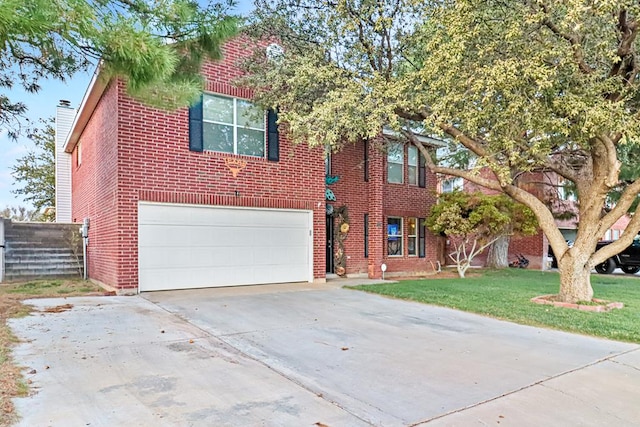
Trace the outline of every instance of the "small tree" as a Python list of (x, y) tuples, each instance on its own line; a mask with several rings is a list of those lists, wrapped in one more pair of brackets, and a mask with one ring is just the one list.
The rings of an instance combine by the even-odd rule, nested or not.
[(478, 192), (472, 194), (458, 191), (440, 195), (438, 203), (433, 206), (426, 220), (426, 225), (432, 232), (445, 235), (453, 239), (454, 251), (448, 255), (455, 262), (459, 276), (464, 277), (474, 258), (494, 242), (501, 238), (515, 233), (525, 235), (536, 233), (537, 223), (534, 214), (526, 207), (502, 195), (488, 195)]
[[(42, 127), (29, 131), (28, 138), (35, 144), (35, 149), (18, 159), (12, 168), (12, 175), (18, 188), (12, 191), (14, 194), (23, 195), (26, 202), (31, 202), (37, 211), (47, 207), (55, 206), (55, 138), (54, 117), (47, 120), (40, 120)], [(53, 218), (46, 218), (52, 221)]]

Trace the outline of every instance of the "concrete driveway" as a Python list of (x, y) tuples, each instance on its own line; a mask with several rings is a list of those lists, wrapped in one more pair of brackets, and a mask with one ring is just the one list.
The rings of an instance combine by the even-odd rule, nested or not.
[[(552, 426), (628, 426), (640, 424), (640, 346), (518, 325), (452, 310), (390, 299), (330, 286), (275, 285), (269, 286), (150, 293), (134, 297), (93, 297), (29, 301), (39, 310), (34, 315), (10, 321), (14, 332), (25, 341), (16, 348), (16, 361), (26, 367), (37, 393), (15, 401), (24, 426), (367, 426), (447, 425)], [(49, 313), (44, 309), (72, 303), (71, 310)]]

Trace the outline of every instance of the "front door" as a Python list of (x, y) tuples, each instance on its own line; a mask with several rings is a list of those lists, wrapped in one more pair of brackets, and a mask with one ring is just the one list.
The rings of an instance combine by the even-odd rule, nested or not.
[(332, 215), (326, 215), (326, 237), (327, 241), (326, 250), (326, 272), (330, 274), (334, 273), (334, 251), (333, 247), (334, 239), (334, 229), (333, 222), (334, 224), (334, 219)]

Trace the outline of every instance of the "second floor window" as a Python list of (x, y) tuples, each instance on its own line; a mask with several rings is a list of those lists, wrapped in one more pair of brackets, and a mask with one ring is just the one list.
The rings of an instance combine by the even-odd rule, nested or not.
[(455, 191), (463, 190), (463, 179), (459, 177), (454, 177), (447, 179), (443, 180), (441, 186), (441, 193), (449, 193)]
[(418, 148), (412, 145), (408, 147), (408, 157), (407, 161), (408, 165), (408, 181), (410, 185), (418, 185)]
[(388, 148), (387, 157), (387, 182), (392, 183), (398, 183), (400, 184), (404, 182), (403, 178), (404, 166), (404, 148), (403, 144), (397, 143), (389, 144)]
[(560, 200), (569, 201), (576, 201), (577, 199), (575, 189), (575, 184), (568, 180), (560, 179), (558, 187), (558, 196)]
[(260, 157), (265, 157), (265, 122), (264, 113), (250, 102), (245, 100), (209, 94), (203, 94), (203, 149), (213, 151)]

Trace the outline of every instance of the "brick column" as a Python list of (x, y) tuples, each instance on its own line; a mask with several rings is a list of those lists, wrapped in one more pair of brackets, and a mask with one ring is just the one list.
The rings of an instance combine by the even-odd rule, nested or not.
[(369, 241), (368, 274), (369, 278), (382, 278), (382, 272), (380, 267), (384, 260), (384, 253), (386, 234), (386, 230), (383, 212), (384, 186), (384, 164), (385, 154), (374, 144), (369, 144), (369, 180), (367, 185), (369, 223)]

